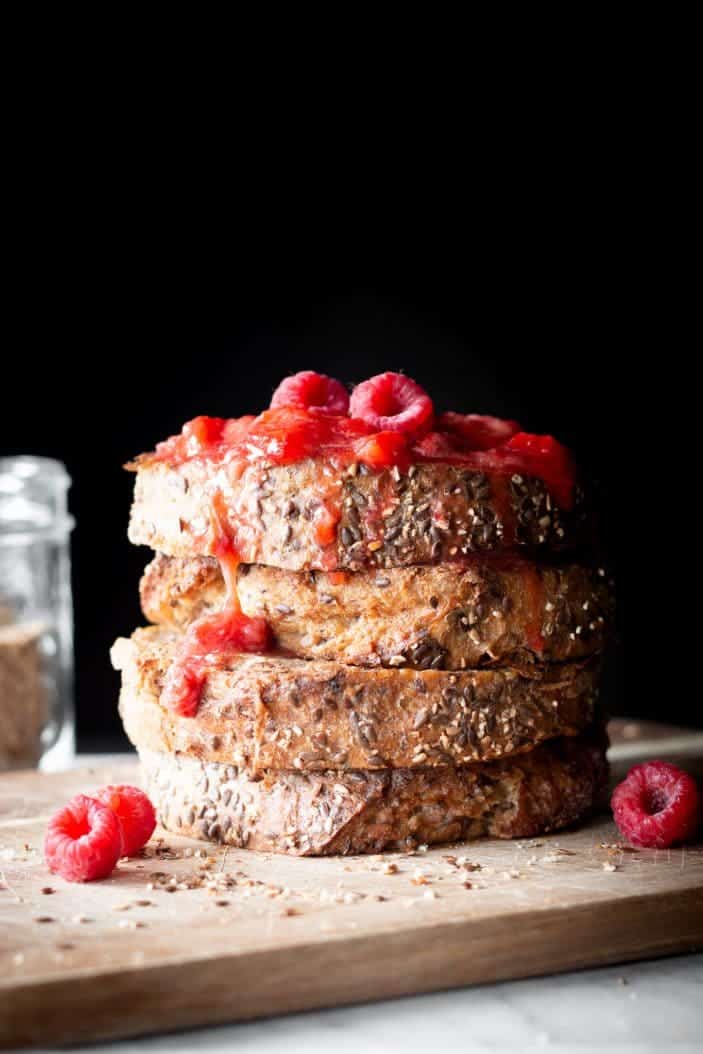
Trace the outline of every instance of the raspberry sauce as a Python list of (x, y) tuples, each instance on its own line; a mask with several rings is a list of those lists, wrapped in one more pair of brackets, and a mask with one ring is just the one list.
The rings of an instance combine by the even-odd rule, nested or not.
[(237, 573), (239, 562), (232, 536), (228, 529), (223, 496), (218, 490), (212, 499), (212, 549), (218, 560), (226, 588), (226, 594), (222, 610), (216, 614), (203, 616), (190, 625), (181, 642), (165, 678), (162, 698), (163, 704), (183, 716), (191, 717), (197, 713), (206, 683), (208, 670), (215, 666), (222, 666), (230, 655), (243, 652), (267, 652), (274, 642), (266, 619), (250, 617), (241, 612), (237, 589)]
[[(358, 385), (348, 404), (345, 388), (335, 379), (307, 371), (286, 379), (276, 391), (270, 408), (257, 416), (228, 419), (200, 416), (187, 423), (180, 434), (160, 443), (153, 454), (143, 455), (133, 467), (161, 462), (174, 469), (187, 463), (202, 469), (202, 476), (225, 488), (235, 480), (240, 502), (230, 502), (221, 489), (210, 490), (210, 524), (197, 531), (201, 550), (217, 557), (227, 586), (223, 610), (195, 621), (185, 633), (164, 682), (163, 704), (189, 717), (197, 713), (210, 669), (238, 652), (265, 652), (274, 645), (267, 621), (242, 614), (237, 593), (237, 571), (242, 551), (252, 563), (263, 521), (257, 511), (267, 468), (310, 461), (314, 467), (313, 538), (320, 548), (319, 567), (333, 571), (341, 508), (340, 469), (356, 473), (359, 463), (377, 474), (389, 468), (405, 473), (414, 464), (444, 462), (493, 476), (493, 498), (499, 509), (507, 540), (515, 537), (515, 517), (509, 492), (511, 476), (537, 477), (543, 481), (555, 502), (564, 510), (573, 506), (575, 473), (569, 452), (553, 438), (521, 432), (517, 422), (476, 415), (445, 413), (436, 418), (430, 397), (415, 382), (399, 374), (384, 374)], [(392, 511), (394, 495), (381, 485), (376, 501), (365, 510), (371, 551), (382, 546), (383, 521)], [(540, 620), (535, 613), (529, 630), (535, 652), (543, 649)], [(536, 575), (531, 587), (531, 611), (541, 611), (540, 583)], [(440, 528), (446, 529), (443, 508), (438, 504), (432, 514)]]
[(542, 630), (542, 617), (544, 606), (544, 587), (542, 578), (535, 567), (526, 562), (523, 566), (523, 573), (526, 589), (528, 607), (525, 625), (525, 634), (528, 645), (532, 651), (539, 655), (543, 655), (545, 648), (545, 642)]
[[(343, 466), (358, 462), (378, 471), (396, 466), (403, 472), (413, 463), (444, 462), (508, 478), (515, 473), (542, 479), (559, 506), (564, 509), (572, 508), (575, 477), (574, 467), (568, 450), (550, 436), (538, 436), (518, 431), (516, 422), (505, 422), (501, 429), (496, 418), (489, 418), (490, 425), (481, 428), (475, 415), (471, 415), (471, 425), (459, 428), (456, 419), (463, 415), (450, 415), (451, 429), (442, 430), (442, 416), (438, 422), (438, 429), (418, 438), (402, 432), (377, 431), (363, 420), (340, 415), (314, 413), (303, 407), (288, 406), (266, 410), (257, 417), (248, 416), (230, 420), (198, 418), (186, 425), (181, 433), (159, 444), (154, 453), (143, 456), (137, 463), (163, 462), (175, 467), (195, 459), (205, 460), (215, 465), (248, 464), (271, 465), (292, 464), (310, 458), (327, 461), (333, 466)], [(497, 445), (487, 450), (485, 446), (489, 432), (500, 438)]]

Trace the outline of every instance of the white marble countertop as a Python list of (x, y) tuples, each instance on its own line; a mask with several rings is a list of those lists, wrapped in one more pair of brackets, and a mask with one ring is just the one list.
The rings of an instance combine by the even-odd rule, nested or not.
[[(520, 1054), (546, 1050), (582, 1054), (613, 1051), (622, 1054), (658, 1054), (670, 1051), (686, 1054), (703, 1050), (703, 953), (536, 978), (485, 985), (364, 1005), (308, 1012), (252, 1022), (215, 1027), (79, 1048), (85, 1052), (128, 1054), (205, 1051), (215, 1054), (235, 1049), (260, 1054), (331, 1054), (412, 1054), (444, 1050), (480, 1054), (499, 1051)], [(89, 764), (98, 758), (81, 756), (76, 764)]]
[(504, 1051), (519, 1054), (548, 1051), (581, 1054), (612, 1051), (618, 1054), (700, 1053), (703, 1027), (703, 954), (579, 972), (544, 978), (493, 984), (354, 1007), (316, 1011), (246, 1023), (80, 1048), (105, 1054), (149, 1054), (198, 1051), (216, 1053), (235, 1050), (255, 1054), (395, 1054), (417, 1054), (445, 1050), (473, 1054)]

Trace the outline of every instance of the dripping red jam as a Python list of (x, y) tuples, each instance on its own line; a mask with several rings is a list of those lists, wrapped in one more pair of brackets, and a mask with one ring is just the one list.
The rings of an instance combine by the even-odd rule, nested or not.
[[(517, 422), (488, 416), (447, 412), (437, 415), (429, 395), (411, 379), (395, 373), (383, 373), (358, 385), (349, 398), (345, 388), (336, 379), (306, 371), (284, 380), (273, 395), (271, 406), (260, 414), (231, 419), (200, 416), (186, 423), (180, 434), (158, 445), (155, 452), (140, 459), (140, 463), (157, 461), (176, 467), (190, 461), (203, 461), (213, 468), (286, 465), (310, 459), (322, 462), (323, 476), (327, 467), (343, 468), (358, 462), (377, 472), (394, 467), (402, 471), (417, 463), (446, 462), (471, 470), (507, 477), (518, 475), (542, 478), (556, 504), (567, 510), (573, 504), (574, 468), (569, 452), (552, 437), (525, 433)], [(164, 681), (163, 703), (185, 717), (197, 713), (209, 672), (238, 652), (269, 652), (275, 643), (265, 619), (247, 617), (241, 612), (237, 593), (238, 533), (247, 529), (247, 521), (234, 519), (221, 491), (213, 492), (210, 511), (210, 552), (218, 558), (227, 589), (222, 612), (197, 619), (184, 634)], [(315, 539), (323, 550), (334, 545), (339, 517), (338, 498), (322, 487), (314, 519)], [(530, 631), (537, 651), (543, 643), (537, 621)], [(368, 516), (383, 516), (383, 503)], [(535, 610), (539, 609), (539, 597), (535, 594)]]
[(206, 683), (208, 671), (222, 664), (228, 656), (234, 653), (249, 652), (262, 653), (271, 649), (273, 641), (269, 626), (263, 618), (252, 618), (231, 607), (227, 607), (222, 612), (199, 619), (188, 628), (165, 677), (162, 699), (163, 704), (182, 716), (192, 717), (197, 713)]
[(226, 587), (223, 609), (218, 613), (202, 616), (190, 625), (179, 645), (165, 678), (162, 698), (163, 704), (182, 716), (191, 717), (197, 713), (205, 687), (209, 670), (221, 666), (228, 656), (242, 652), (265, 653), (273, 647), (273, 635), (265, 619), (247, 616), (241, 611), (237, 589), (237, 574), (240, 561), (233, 538), (228, 528), (222, 494), (218, 491), (212, 496), (211, 523), (213, 551), (217, 558)]

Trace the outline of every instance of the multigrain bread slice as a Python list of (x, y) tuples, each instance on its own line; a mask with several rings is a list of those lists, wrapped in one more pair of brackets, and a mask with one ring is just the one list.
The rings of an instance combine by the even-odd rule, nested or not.
[(235, 767), (187, 756), (160, 753), (140, 747), (143, 783), (157, 810), (161, 824), (174, 833), (247, 848), (303, 855), (327, 855), (377, 852), (489, 835), (502, 838), (531, 837), (562, 828), (587, 816), (603, 803), (607, 776), (604, 736), (599, 732), (584, 737), (552, 740), (523, 755), (473, 766), (320, 773), (267, 772), (255, 782)]
[[(540, 565), (519, 559), (481, 557), (465, 562), (390, 569), (374, 572), (292, 572), (260, 565), (239, 565), (238, 596), (245, 615), (265, 617), (280, 648), (297, 657), (329, 660), (351, 665), (455, 670), (500, 664), (581, 659), (604, 649), (612, 617), (612, 594), (606, 579), (595, 570), (578, 564)], [(197, 617), (221, 610), (226, 590), (217, 560), (208, 557), (181, 559), (158, 554), (146, 569), (139, 586), (143, 611), (148, 621), (184, 630)]]
[[(148, 458), (134, 464), (137, 474), (129, 531), (130, 540), (172, 556), (216, 555), (223, 531), (232, 538), (240, 560), (291, 570), (386, 568), (452, 560), (468, 554), (518, 548), (543, 552), (573, 548), (592, 539), (592, 524), (582, 490), (576, 486), (573, 507), (567, 511), (558, 507), (541, 478), (484, 472), (439, 462), (373, 471), (358, 465), (338, 469), (325, 460), (308, 459), (288, 465), (230, 464), (193, 460), (174, 465)], [(213, 531), (213, 500), (218, 502), (217, 529)]]
[(210, 666), (200, 707), (195, 717), (180, 716), (160, 702), (163, 681), (180, 639), (180, 635), (151, 626), (113, 645), (112, 662), (122, 673), (120, 711), (127, 734), (134, 744), (160, 753), (177, 753), (242, 767), (255, 774), (268, 769), (320, 770), (350, 768), (418, 767), (473, 762), (526, 751), (544, 739), (580, 734), (594, 719), (598, 688), (598, 660), (558, 665), (533, 665), (528, 668), (457, 672), (368, 669), (317, 660), (308, 661), (263, 655), (234, 654)]

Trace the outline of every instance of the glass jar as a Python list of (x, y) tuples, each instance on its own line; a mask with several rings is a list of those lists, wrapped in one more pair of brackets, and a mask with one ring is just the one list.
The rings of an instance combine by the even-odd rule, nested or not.
[(0, 457), (0, 770), (36, 766), (49, 769), (64, 768), (74, 755), (72, 610), (69, 539), (74, 522), (67, 509), (67, 493), (71, 480), (64, 466), (57, 461), (39, 456)]

